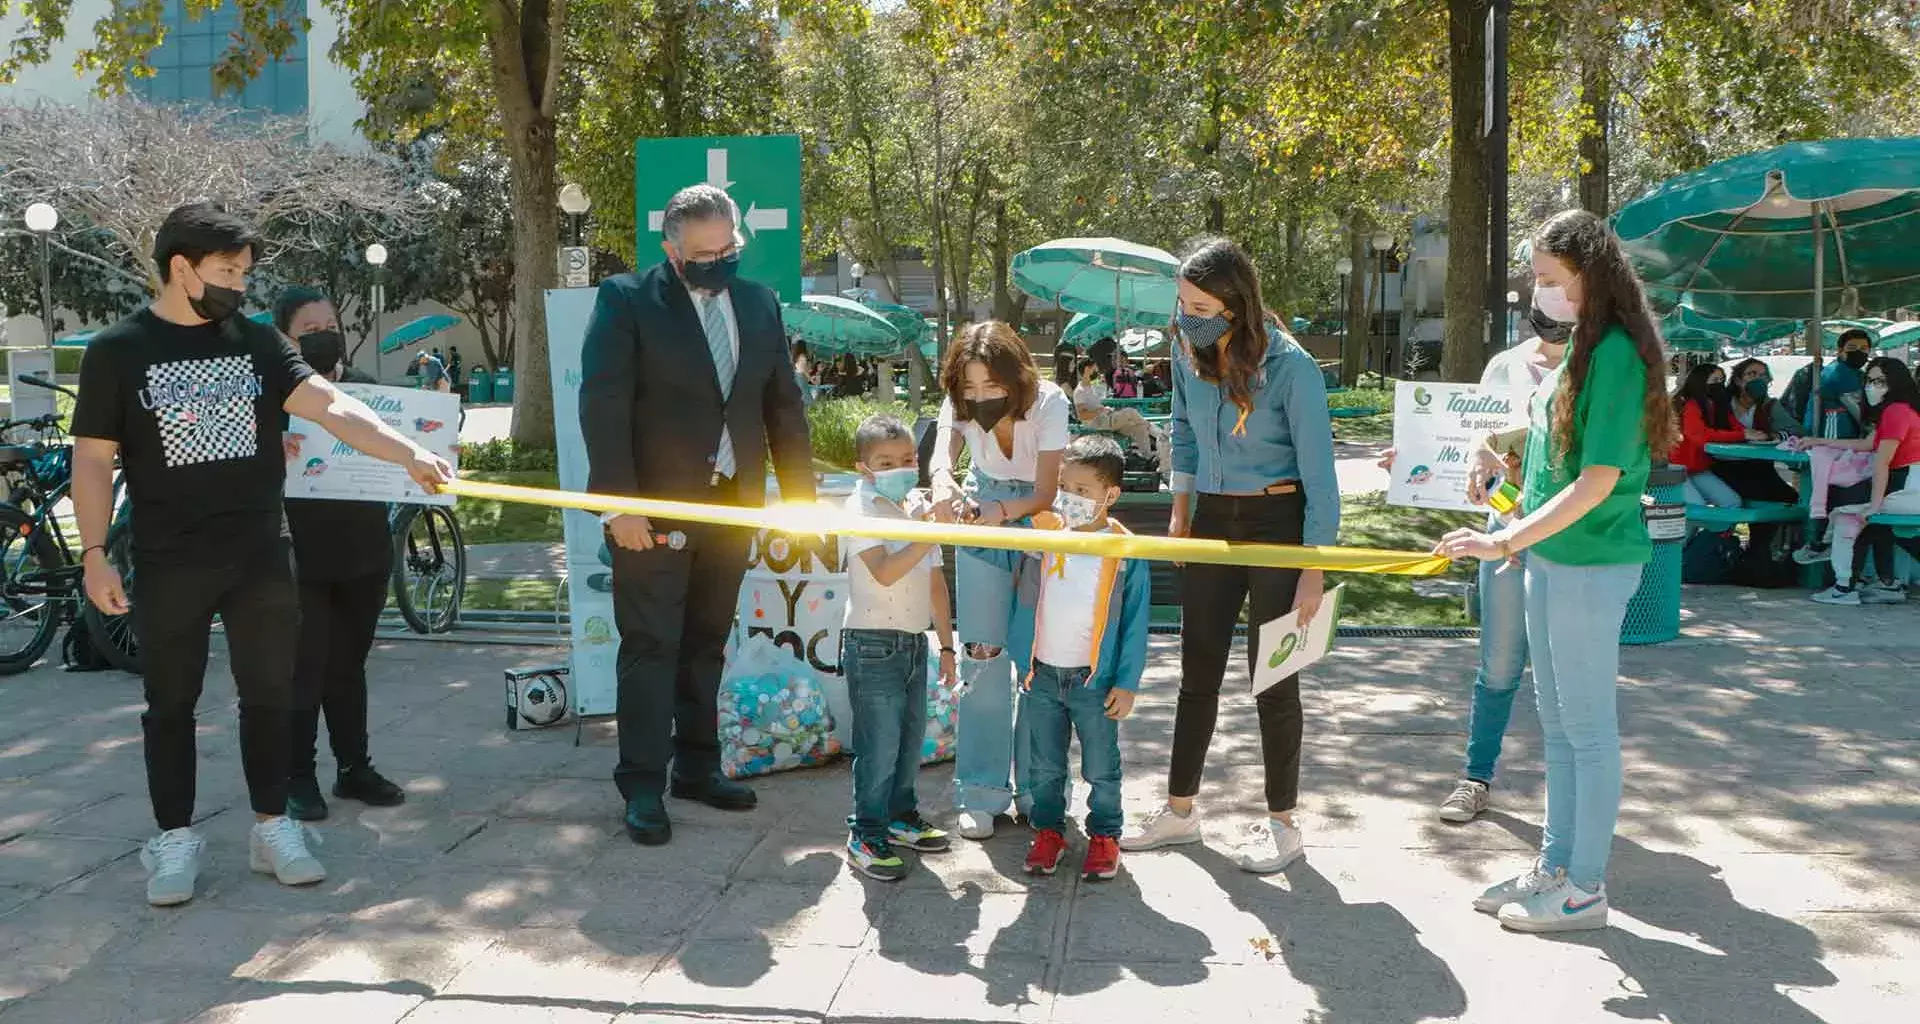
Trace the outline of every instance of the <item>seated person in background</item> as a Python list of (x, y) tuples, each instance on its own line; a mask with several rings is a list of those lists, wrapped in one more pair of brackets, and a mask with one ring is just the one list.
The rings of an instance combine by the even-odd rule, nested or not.
[[(1789, 434), (1795, 432), (1792, 420), (1778, 401), (1769, 397), (1772, 381), (1766, 362), (1750, 358), (1735, 365), (1731, 372), (1731, 395), (1729, 410), (1734, 425), (1744, 430), (1751, 440), (1777, 441), (1784, 427)], [(1781, 476), (1776, 464), (1751, 460), (1712, 460), (1711, 471), (1749, 503), (1760, 502), (1791, 504), (1798, 500), (1793, 486)]]
[(1147, 398), (1159, 398), (1167, 395), (1169, 389), (1163, 373), (1162, 366), (1164, 361), (1148, 364), (1147, 371), (1141, 378), (1141, 396)]
[[(1865, 522), (1878, 514), (1920, 515), (1920, 476), (1911, 472), (1920, 462), (1920, 391), (1904, 362), (1883, 356), (1868, 363), (1863, 373), (1864, 423), (1869, 435), (1863, 439), (1818, 439), (1815, 445), (1872, 454), (1870, 479), (1848, 487), (1833, 487), (1828, 511), (1855, 513), (1833, 523), (1831, 562), (1837, 584), (1811, 597), (1822, 604), (1845, 605), (1902, 603), (1908, 598), (1904, 582), (1895, 578), (1895, 543), (1920, 559), (1920, 538), (1897, 539), (1890, 525)], [(1865, 577), (1866, 555), (1872, 554), (1878, 579)]]
[[(1822, 369), (1820, 376), (1820, 395), (1821, 423), (1808, 423), (1808, 434), (1858, 440), (1866, 435), (1866, 408), (1863, 372), (1871, 357), (1874, 337), (1864, 329), (1856, 327), (1843, 331), (1838, 340), (1839, 357)], [(1824, 429), (1829, 413), (1837, 418), (1835, 429), (1829, 432)], [(1814, 415), (1809, 402), (1808, 416)]]
[(1120, 356), (1113, 376), (1112, 387), (1114, 397), (1132, 399), (1140, 397), (1139, 375), (1126, 357)]
[(1135, 448), (1158, 459), (1162, 472), (1171, 472), (1171, 446), (1138, 410), (1129, 408), (1116, 409), (1103, 406), (1108, 392), (1096, 363), (1091, 358), (1082, 358), (1077, 365), (1077, 384), (1073, 392), (1073, 404), (1076, 417), (1082, 425), (1093, 429), (1109, 431), (1126, 436)]
[(1670, 462), (1687, 469), (1686, 497), (1687, 503), (1734, 507), (1742, 505), (1741, 495), (1715, 473), (1704, 446), (1710, 443), (1737, 443), (1749, 440), (1764, 440), (1766, 435), (1736, 426), (1729, 410), (1725, 371), (1716, 365), (1702, 364), (1689, 371), (1674, 396), (1673, 402), (1680, 415), (1680, 437), (1670, 456)]

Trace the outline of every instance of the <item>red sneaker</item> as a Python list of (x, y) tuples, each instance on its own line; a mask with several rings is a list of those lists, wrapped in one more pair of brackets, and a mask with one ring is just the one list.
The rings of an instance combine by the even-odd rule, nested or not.
[(1083, 878), (1088, 881), (1109, 880), (1117, 875), (1120, 858), (1120, 851), (1117, 838), (1109, 836), (1094, 836), (1089, 839), (1089, 844), (1083, 865)]
[(1067, 844), (1063, 835), (1056, 830), (1046, 829), (1037, 832), (1029, 847), (1025, 863), (1025, 870), (1030, 874), (1050, 875), (1054, 873), (1066, 849)]

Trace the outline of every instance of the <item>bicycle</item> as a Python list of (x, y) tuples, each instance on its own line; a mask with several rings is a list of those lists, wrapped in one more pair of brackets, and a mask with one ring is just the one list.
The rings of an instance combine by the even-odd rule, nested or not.
[(463, 598), (467, 565), (464, 539), (457, 520), (448, 507), (427, 505), (394, 505), (390, 513), (390, 529), (394, 545), (392, 586), (397, 607), (410, 629), (421, 634), (446, 633), (454, 628)]
[[(58, 416), (0, 422), (0, 437), (25, 428), (32, 436), (23, 443), (0, 444), (0, 472), (7, 480), (8, 502), (0, 507), (0, 676), (29, 670), (50, 647), (61, 625), (81, 619), (96, 650), (110, 666), (138, 675), (140, 668), (137, 639), (131, 614), (111, 616), (97, 608), (85, 595), (83, 566), (56, 512), (71, 488), (71, 449)], [(116, 473), (111, 494), (115, 511), (106, 540), (106, 555), (119, 571), (130, 596), (132, 585), (130, 504), (122, 501), (123, 478)], [(71, 394), (70, 390), (41, 378), (23, 375), (16, 382)]]

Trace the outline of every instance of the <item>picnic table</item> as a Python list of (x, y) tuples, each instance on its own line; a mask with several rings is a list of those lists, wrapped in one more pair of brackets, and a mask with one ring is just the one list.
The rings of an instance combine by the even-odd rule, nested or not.
[(1119, 409), (1130, 408), (1144, 412), (1157, 409), (1163, 412), (1171, 409), (1171, 397), (1147, 398), (1116, 398), (1110, 397), (1103, 400), (1103, 406)]
[(1722, 460), (1774, 462), (1796, 468), (1807, 468), (1812, 463), (1808, 452), (1786, 449), (1773, 442), (1742, 442), (1738, 443), (1709, 443), (1704, 447), (1708, 455)]

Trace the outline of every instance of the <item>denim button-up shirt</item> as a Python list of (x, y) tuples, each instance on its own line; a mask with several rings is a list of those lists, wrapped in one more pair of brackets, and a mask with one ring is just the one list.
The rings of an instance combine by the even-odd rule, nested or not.
[(1323, 375), (1311, 355), (1282, 331), (1269, 326), (1267, 358), (1253, 384), (1252, 404), (1241, 435), (1234, 434), (1240, 411), (1222, 387), (1200, 379), (1183, 346), (1176, 343), (1171, 431), (1173, 463), (1172, 488), (1177, 493), (1253, 494), (1281, 480), (1299, 480), (1305, 499), (1304, 544), (1322, 546), (1335, 544), (1338, 529), (1340, 494), (1333, 453), (1330, 411)]

